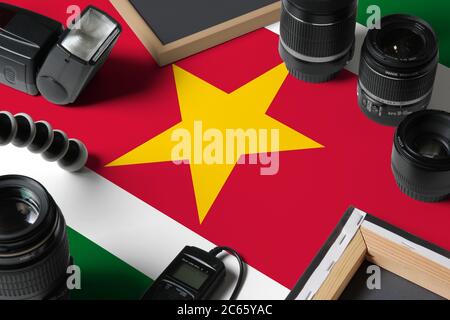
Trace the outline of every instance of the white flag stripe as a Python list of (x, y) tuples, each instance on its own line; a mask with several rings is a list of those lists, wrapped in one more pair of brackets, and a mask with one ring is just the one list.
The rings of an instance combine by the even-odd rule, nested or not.
[[(450, 112), (450, 91), (449, 87), (450, 79), (450, 68), (447, 67), (439, 63), (432, 99), (430, 103), (430, 108), (433, 109), (443, 110), (449, 112)], [(358, 23), (357, 22), (356, 33), (356, 38), (355, 53), (354, 57), (351, 62), (347, 65), (346, 69), (355, 74), (358, 74), (361, 49), (363, 42), (368, 31), (368, 28)], [(275, 24), (268, 26), (267, 29), (279, 35), (280, 23), (275, 23)]]
[[(66, 173), (55, 164), (44, 161), (40, 156), (32, 154), (26, 150), (8, 146), (0, 148), (0, 175), (13, 174), (25, 175), (35, 179), (43, 184), (52, 195), (60, 207), (66, 219), (69, 226), (100, 246), (154, 280), (186, 245), (197, 246), (206, 250), (212, 249), (215, 245), (127, 192), (101, 176), (88, 169), (79, 174)], [(284, 299), (290, 290), (253, 268), (249, 267), (246, 281), (239, 299)], [(228, 284), (217, 297), (225, 299), (230, 296), (238, 271), (238, 266), (235, 260), (230, 256), (225, 259), (226, 266), (230, 273)]]

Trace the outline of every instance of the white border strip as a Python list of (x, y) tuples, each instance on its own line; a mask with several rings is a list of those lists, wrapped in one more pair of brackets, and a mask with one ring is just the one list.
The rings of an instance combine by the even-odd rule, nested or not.
[(366, 213), (355, 208), (337, 239), (332, 245), (325, 256), (310, 277), (296, 299), (297, 300), (311, 300), (320, 288), (328, 276), (338, 260), (339, 260), (345, 251), (349, 244), (356, 234), (364, 220), (366, 215)]
[(388, 230), (373, 223), (368, 221), (364, 221), (362, 225), (365, 228), (381, 236), (418, 254), (450, 270), (450, 259), (447, 258), (429, 249), (419, 245), (398, 235)]

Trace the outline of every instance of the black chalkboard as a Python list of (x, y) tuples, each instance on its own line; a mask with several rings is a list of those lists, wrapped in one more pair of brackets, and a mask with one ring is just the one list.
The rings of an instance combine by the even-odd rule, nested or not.
[(131, 3), (155, 34), (164, 45), (170, 43), (219, 24), (238, 17), (277, 2), (280, 0), (130, 0)]

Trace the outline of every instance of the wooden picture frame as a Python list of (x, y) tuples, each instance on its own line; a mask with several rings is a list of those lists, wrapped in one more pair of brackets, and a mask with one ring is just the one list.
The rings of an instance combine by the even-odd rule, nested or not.
[(160, 66), (164, 66), (217, 45), (221, 44), (252, 31), (279, 21), (281, 6), (281, 2), (277, 2), (233, 19), (227, 21), (181, 39), (165, 45), (163, 44), (128, 0), (110, 0), (113, 5), (126, 21), (146, 48)]
[(350, 208), (347, 212), (326, 243), (289, 295), (288, 299), (307, 300), (335, 300), (339, 298), (365, 259), (368, 261), (446, 299), (450, 299), (450, 256), (449, 252), (403, 231), (358, 209)]

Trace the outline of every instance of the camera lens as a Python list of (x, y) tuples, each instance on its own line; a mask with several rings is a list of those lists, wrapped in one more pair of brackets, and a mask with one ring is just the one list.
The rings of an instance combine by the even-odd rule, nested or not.
[(414, 199), (426, 202), (436, 202), (444, 200), (450, 195), (450, 114), (442, 111), (428, 110), (415, 113), (407, 117), (398, 127), (395, 136), (392, 158), (392, 169), (398, 185), (403, 192)]
[(60, 299), (67, 298), (67, 289), (66, 285), (67, 269), (70, 263), (69, 250), (65, 222), (61, 212), (47, 191), (37, 182), (29, 178), (21, 176), (2, 176), (0, 182), (0, 300), (19, 300)]
[(430, 101), (438, 64), (438, 48), (436, 35), (429, 24), (416, 17), (405, 15), (392, 15), (381, 18), (381, 29), (373, 29), (368, 32), (362, 48), (358, 86), (358, 100), (361, 110), (371, 119), (384, 125), (397, 126), (405, 117), (414, 112), (426, 109)]
[(315, 83), (328, 81), (334, 78), (352, 58), (354, 53), (357, 0), (282, 0), (282, 9), (280, 29), (280, 43), (279, 48), (280, 54), (291, 74), (298, 79)]

